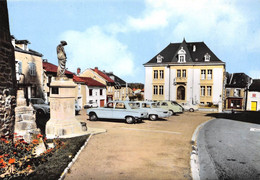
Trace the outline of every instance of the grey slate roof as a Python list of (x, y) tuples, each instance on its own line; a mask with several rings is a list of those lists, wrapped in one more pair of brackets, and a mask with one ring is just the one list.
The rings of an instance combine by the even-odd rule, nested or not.
[[(178, 52), (181, 48), (182, 46), (186, 53), (186, 63), (212, 63), (212, 62), (216, 63), (220, 63), (223, 64), (223, 63), (207, 46), (204, 42), (187, 42), (186, 43), (185, 38), (182, 43), (171, 43), (160, 52), (154, 56), (151, 60), (144, 64), (145, 65), (153, 64), (154, 63), (159, 64), (161, 63), (157, 63), (157, 57), (159, 54), (164, 57), (161, 64), (166, 63), (173, 64), (178, 63)], [(207, 53), (210, 55), (210, 61), (206, 62), (205, 62), (204, 57)], [(196, 50), (194, 52), (193, 49), (194, 45)]]
[(40, 53), (31, 49), (29, 49), (29, 51), (24, 50), (20, 48), (17, 46), (15, 46), (14, 50), (18, 52), (29, 54), (41, 57), (44, 55)]
[(226, 87), (229, 88), (246, 88), (249, 83), (251, 82), (251, 78), (247, 75), (244, 73), (234, 73), (230, 74), (228, 73), (226, 74), (227, 80)]
[(253, 79), (253, 81), (249, 88), (249, 91), (256, 91), (260, 92), (260, 79)]

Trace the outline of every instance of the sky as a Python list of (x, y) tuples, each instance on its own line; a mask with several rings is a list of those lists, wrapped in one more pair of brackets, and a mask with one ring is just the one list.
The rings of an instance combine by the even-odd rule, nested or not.
[(185, 37), (186, 42), (204, 42), (215, 54), (220, 59), (226, 63), (226, 70), (230, 73), (241, 72), (245, 73), (253, 78), (260, 78), (260, 0), (149, 0), (8, 0), (9, 19), (11, 34), (15, 36), (17, 40), (28, 40), (32, 43), (28, 47), (43, 54), (43, 58), (54, 64), (58, 64), (56, 49), (61, 40), (65, 40), (68, 44), (65, 48), (67, 56), (67, 69), (75, 73), (78, 67), (83, 71), (88, 68), (93, 68), (97, 67), (101, 70), (113, 73), (129, 83), (137, 82), (141, 83), (145, 83), (145, 69), (143, 65), (151, 59), (162, 50), (170, 43), (181, 43)]

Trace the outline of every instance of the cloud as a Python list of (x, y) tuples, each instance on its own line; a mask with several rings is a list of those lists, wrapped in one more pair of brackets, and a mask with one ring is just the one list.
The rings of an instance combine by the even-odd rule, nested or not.
[(61, 39), (66, 40), (68, 44), (65, 48), (68, 58), (67, 67), (70, 67), (70, 70), (76, 72), (77, 67), (81, 67), (82, 70), (89, 68), (97, 67), (101, 70), (112, 71), (119, 76), (128, 76), (133, 74), (134, 70), (134, 66), (133, 55), (128, 51), (127, 46), (123, 44), (119, 41), (113, 36), (104, 32), (100, 27), (96, 26), (87, 29), (83, 32), (77, 31), (66, 31), (61, 35)]

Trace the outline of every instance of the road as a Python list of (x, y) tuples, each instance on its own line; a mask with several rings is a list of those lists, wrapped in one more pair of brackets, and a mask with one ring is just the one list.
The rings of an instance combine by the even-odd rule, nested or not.
[(127, 124), (123, 122), (111, 121), (90, 121), (85, 119), (89, 118), (84, 114), (76, 117), (81, 121), (86, 121), (88, 127), (102, 128), (107, 129), (107, 133), (99, 134), (92, 137), (86, 147), (81, 153), (79, 157), (65, 178), (69, 180), (72, 179), (95, 179), (99, 180), (106, 179), (130, 179), (128, 180), (159, 179), (185, 179), (190, 180), (190, 161), (191, 145), (190, 143), (192, 135), (197, 126), (211, 118), (204, 113), (196, 112), (194, 113), (188, 112), (177, 116), (173, 116), (164, 120), (154, 121), (145, 120), (144, 123), (136, 124)]
[(200, 172), (200, 176), (202, 180), (207, 179), (216, 179), (243, 180), (247, 180), (260, 179), (260, 125), (257, 124), (241, 122), (233, 120), (223, 119), (216, 119), (209, 122), (200, 130), (197, 142), (199, 156)]

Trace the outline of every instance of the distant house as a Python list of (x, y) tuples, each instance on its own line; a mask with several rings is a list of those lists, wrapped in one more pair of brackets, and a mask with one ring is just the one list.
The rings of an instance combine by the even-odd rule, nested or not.
[(224, 108), (227, 109), (235, 109), (246, 110), (247, 92), (246, 94), (247, 89), (251, 83), (251, 79), (252, 80), (249, 76), (244, 73), (233, 73), (231, 74), (227, 73), (226, 76), (225, 95), (225, 99)]
[(24, 90), (25, 98), (44, 98), (43, 88), (42, 87), (43, 81), (43, 77), (42, 54), (29, 48), (28, 45), (31, 43), (27, 40), (16, 40), (14, 36), (12, 36), (12, 43), (14, 47), (15, 52), (16, 72), (16, 77), (18, 84), (18, 88), (22, 89)]
[[(43, 72), (43, 89), (44, 95), (46, 102), (49, 102), (50, 90), (50, 84), (52, 80), (53, 77), (57, 77), (57, 70), (58, 66), (51, 63), (47, 62), (47, 60), (43, 60), (42, 62)], [(71, 80), (73, 77), (73, 73), (67, 70), (65, 72), (66, 77), (70, 78)]]
[(123, 80), (117, 76), (112, 72), (107, 72), (103, 71), (106, 75), (110, 77), (114, 82), (114, 86), (113, 86), (109, 89), (110, 91), (110, 93), (114, 94), (112, 100), (129, 100), (129, 96), (132, 95), (132, 89), (128, 87), (127, 83)]
[(259, 111), (260, 109), (260, 79), (253, 79), (253, 81), (249, 88), (248, 92), (247, 105), (247, 110), (255, 111)]
[(94, 80), (99, 82), (105, 85), (106, 87), (106, 98), (107, 96), (106, 102), (113, 100), (114, 96), (114, 92), (112, 90), (115, 84), (114, 80), (113, 80), (107, 75), (104, 72), (100, 71), (97, 67), (93, 68), (95, 69), (89, 68), (85, 70), (81, 73), (79, 67), (78, 70), (77, 75), (80, 77), (88, 77), (94, 79)]

